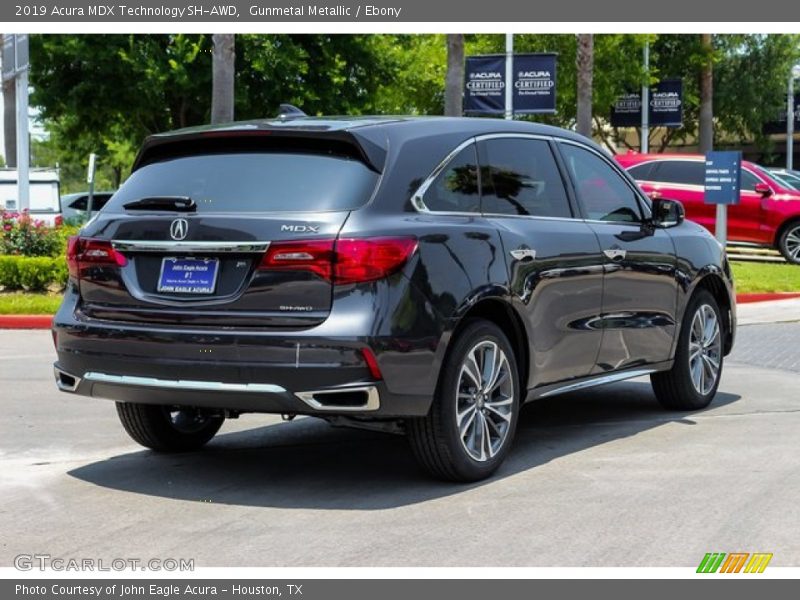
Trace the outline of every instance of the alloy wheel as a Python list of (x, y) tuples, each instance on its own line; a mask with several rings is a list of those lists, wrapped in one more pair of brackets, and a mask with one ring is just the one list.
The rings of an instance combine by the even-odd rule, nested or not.
[(689, 367), (693, 386), (698, 393), (704, 396), (710, 393), (716, 384), (720, 372), (721, 350), (721, 334), (718, 316), (712, 307), (707, 304), (702, 304), (695, 313), (692, 322), (689, 340)]
[(468, 352), (461, 366), (456, 393), (456, 415), (459, 439), (463, 447), (472, 459), (480, 462), (484, 462), (494, 457), (503, 446), (508, 436), (512, 418), (515, 387), (508, 358), (503, 350), (494, 341), (481, 341)]
[(796, 262), (800, 262), (800, 225), (788, 231), (784, 242), (786, 253), (791, 261)]

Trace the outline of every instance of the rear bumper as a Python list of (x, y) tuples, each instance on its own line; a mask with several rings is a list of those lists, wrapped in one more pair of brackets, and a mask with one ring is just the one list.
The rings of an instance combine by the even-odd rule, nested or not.
[(320, 415), (354, 415), (365, 417), (419, 416), (427, 411), (427, 404), (424, 398), (390, 394), (383, 382), (355, 383), (326, 388), (293, 392), (275, 384), (251, 383), (238, 384), (210, 381), (162, 379), (141, 376), (119, 375), (90, 371), (79, 377), (64, 371), (57, 362), (54, 366), (55, 381), (59, 389), (66, 392), (124, 402), (161, 405), (181, 405), (242, 412), (259, 412)]
[[(56, 384), (64, 392), (133, 403), (194, 406), (228, 411), (394, 418), (423, 416), (429, 411), (436, 379), (436, 343), (430, 338), (400, 341), (394, 337), (359, 334), (352, 317), (339, 324), (334, 314), (322, 326), (296, 331), (250, 331), (230, 328), (208, 329), (169, 328), (84, 319), (75, 310), (75, 297), (68, 294), (53, 324), (58, 359), (55, 364)], [(366, 348), (376, 357), (382, 376), (375, 379), (363, 354)]]

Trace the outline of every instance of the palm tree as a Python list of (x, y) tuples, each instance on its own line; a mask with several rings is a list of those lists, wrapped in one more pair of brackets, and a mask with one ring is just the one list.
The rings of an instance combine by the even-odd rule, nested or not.
[(712, 150), (714, 141), (713, 120), (713, 47), (711, 34), (701, 34), (701, 45), (704, 56), (700, 74), (700, 97), (699, 120), (699, 151), (704, 154)]
[(233, 122), (234, 114), (234, 89), (235, 67), (235, 36), (231, 34), (214, 34), (212, 38), (213, 42), (212, 71), (212, 91), (211, 124)]
[(447, 34), (447, 67), (445, 87), (445, 116), (462, 116), (462, 97), (464, 81), (464, 34)]
[(592, 137), (593, 75), (593, 34), (579, 34), (577, 42), (577, 56), (576, 60), (577, 72), (577, 116), (576, 131), (587, 137)]

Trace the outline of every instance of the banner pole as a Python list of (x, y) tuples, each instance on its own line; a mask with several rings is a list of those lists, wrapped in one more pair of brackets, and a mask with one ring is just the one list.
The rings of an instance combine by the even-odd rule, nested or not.
[(649, 39), (645, 43), (643, 54), (643, 62), (644, 68), (647, 78), (642, 87), (641, 98), (641, 129), (640, 152), (644, 154), (649, 153)]
[(506, 33), (506, 53), (505, 76), (505, 119), (509, 120), (513, 119), (514, 114), (513, 109), (513, 62), (514, 42), (512, 33)]
[(28, 123), (28, 78), (27, 65), (18, 72), (16, 79), (16, 105), (17, 109), (16, 120), (17, 144), (17, 207), (20, 212), (30, 209), (30, 188), (29, 184), (30, 170), (29, 132)]
[(719, 243), (724, 247), (727, 245), (727, 204), (716, 204), (716, 217), (715, 236)]

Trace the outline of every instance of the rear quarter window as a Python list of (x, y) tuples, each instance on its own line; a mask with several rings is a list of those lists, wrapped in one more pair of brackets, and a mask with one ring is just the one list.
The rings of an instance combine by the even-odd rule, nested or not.
[(365, 204), (370, 198), (380, 176), (357, 159), (330, 154), (316, 154), (292, 152), (248, 152), (209, 154), (175, 157), (146, 165), (135, 171), (106, 205), (106, 212), (123, 212), (125, 204), (144, 198), (171, 196), (188, 196), (196, 202), (198, 213), (233, 212), (323, 212), (355, 209)]

